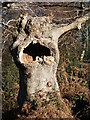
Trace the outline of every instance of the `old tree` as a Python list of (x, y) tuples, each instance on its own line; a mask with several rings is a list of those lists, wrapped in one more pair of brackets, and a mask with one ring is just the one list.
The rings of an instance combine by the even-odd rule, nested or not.
[[(52, 101), (53, 104), (56, 104), (55, 101), (52, 96), (54, 96), (58, 102), (57, 101), (58, 107), (60, 103), (60, 109), (63, 109), (60, 117), (65, 117), (65, 118), (69, 117), (73, 117), (70, 111), (66, 105), (65, 104), (61, 96), (58, 83), (57, 80), (56, 74), (59, 61), (59, 56), (58, 41), (61, 36), (65, 33), (73, 29), (78, 29), (80, 30), (82, 26), (90, 17), (90, 13), (87, 13), (80, 17), (77, 17), (72, 23), (64, 25), (65, 26), (59, 26), (52, 22), (53, 18), (53, 15), (45, 16), (34, 16), (30, 15), (27, 13), (23, 14), (21, 14), (17, 20), (16, 25), (17, 28), (13, 36), (13, 42), (10, 48), (11, 53), (16, 64), (19, 69), (20, 81), (20, 85), (18, 98), (18, 102), (20, 106), (20, 107), (24, 108), (29, 111), (30, 108), (28, 107), (25, 108), (25, 105), (30, 103), (39, 104), (44, 104), (48, 102)], [(10, 25), (7, 24), (12, 21), (7, 21), (9, 22), (6, 24), (2, 23), (10, 28)]]

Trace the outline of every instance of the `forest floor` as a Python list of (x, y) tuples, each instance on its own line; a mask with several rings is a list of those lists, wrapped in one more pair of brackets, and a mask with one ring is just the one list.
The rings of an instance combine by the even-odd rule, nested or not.
[[(59, 119), (61, 116), (65, 117), (64, 113), (61, 112), (63, 111), (67, 114), (67, 109), (64, 110), (65, 107), (69, 107), (68, 108), (71, 112), (73, 116), (73, 119), (78, 120), (89, 120), (89, 115), (90, 109), (89, 102), (89, 98), (88, 79), (84, 80), (83, 78), (87, 76), (86, 74), (88, 70), (88, 64), (82, 64), (82, 67), (80, 68), (76, 68), (75, 66), (75, 74), (73, 78), (73, 76), (69, 76), (67, 72), (65, 70), (62, 76), (63, 78), (63, 79), (60, 83), (59, 81), (61, 95), (63, 100), (65, 103), (65, 105), (58, 102), (57, 103), (57, 107), (56, 107), (51, 103), (53, 102), (46, 103), (45, 102), (43, 106), (40, 102), (40, 100), (38, 107), (34, 102), (30, 104), (25, 103), (23, 108), (21, 110), (17, 105), (12, 108), (11, 106), (10, 110), (5, 110), (3, 107), (4, 111), (3, 116), (3, 120), (10, 120), (8, 119), (16, 120), (23, 119), (23, 120), (35, 118), (39, 119), (46, 118), (50, 119), (55, 118)], [(72, 77), (72, 80), (68, 79), (68, 75), (71, 79)], [(78, 76), (80, 78), (77, 80)], [(15, 101), (14, 99), (11, 100)], [(82, 76), (79, 75), (83, 74), (82, 75)], [(70, 118), (69, 118), (67, 119), (72, 119)], [(59, 70), (58, 72), (60, 72)], [(62, 109), (63, 106), (63, 110)]]

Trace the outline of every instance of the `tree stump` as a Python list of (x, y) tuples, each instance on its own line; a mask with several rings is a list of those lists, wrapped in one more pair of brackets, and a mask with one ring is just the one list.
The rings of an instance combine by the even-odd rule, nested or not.
[(57, 68), (59, 61), (59, 60), (58, 39), (61, 35), (68, 31), (72, 29), (77, 29), (75, 28), (81, 29), (81, 24), (88, 20), (90, 15), (88, 14), (85, 15), (80, 18), (77, 19), (72, 23), (68, 25), (61, 27), (60, 27), (56, 25), (52, 22), (52, 17), (45, 16), (41, 17), (35, 16), (37, 17), (32, 17), (27, 14), (25, 15), (21, 15), (19, 19), (18, 18), (17, 31), (17, 35), (14, 39), (14, 41), (11, 47), (11, 52), (13, 57), (16, 64), (19, 69), (20, 77), (20, 86), (18, 98), (18, 102), (21, 107), (24, 105), (25, 101), (31, 102), (32, 101), (38, 101), (39, 103), (38, 99), (40, 99), (42, 103), (45, 101), (47, 102), (51, 100), (52, 100), (53, 103), (59, 106), (60, 105), (60, 108), (58, 108), (62, 110), (60, 112), (61, 116), (59, 117), (64, 118), (72, 118), (72, 115), (70, 111), (64, 102), (60, 95), (60, 92), (59, 87), (56, 76)]
[(59, 60), (58, 40), (59, 39), (55, 39), (55, 37), (53, 33), (54, 26), (51, 21), (50, 17), (33, 17), (27, 15), (27, 14), (25, 15), (20, 17), (18, 21), (18, 28), (17, 30), (18, 34), (16, 39), (11, 48), (11, 51), (14, 59), (19, 69), (20, 75), (20, 87), (18, 99), (19, 105), (22, 106), (25, 101), (30, 98), (31, 100), (31, 97), (35, 97), (35, 94), (42, 96), (42, 99), (47, 99), (48, 101), (47, 93), (50, 92), (58, 92), (60, 95), (59, 87), (57, 82), (56, 73)]

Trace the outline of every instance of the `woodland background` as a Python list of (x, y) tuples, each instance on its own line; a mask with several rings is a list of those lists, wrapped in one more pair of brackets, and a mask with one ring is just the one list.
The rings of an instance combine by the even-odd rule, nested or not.
[[(8, 27), (10, 25), (15, 25), (18, 18), (20, 14), (23, 14), (27, 12), (31, 15), (34, 16), (45, 16), (53, 14), (54, 18), (53, 17), (53, 21), (56, 25), (61, 26), (68, 24), (72, 22), (77, 18), (89, 12), (90, 8), (90, 3), (60, 3), (29, 3), (25, 2), (21, 3), (12, 3), (14, 2), (8, 3), (9, 2), (1, 4), (0, 5), (0, 13), (2, 13), (2, 23), (3, 21), (2, 28), (2, 100), (3, 108), (2, 106), (3, 112), (3, 119), (7, 119), (10, 117), (13, 119), (19, 118), (21, 114), (25, 119), (26, 113), (25, 113), (20, 113), (17, 101), (18, 92), (19, 88), (19, 72), (14, 62), (10, 53), (9, 48), (12, 43), (12, 36), (15, 32), (15, 26), (13, 27)], [(88, 120), (89, 118), (89, 112), (90, 108), (89, 104), (90, 104), (89, 95), (90, 83), (89, 85), (89, 80), (90, 52), (90, 21), (88, 21), (82, 26), (81, 30), (77, 30), (77, 29), (69, 31), (59, 38), (58, 47), (59, 47), (60, 55), (60, 59), (57, 72), (57, 77), (60, 88), (60, 90), (62, 97), (66, 104), (70, 109), (73, 115), (76, 119), (84, 120)], [(35, 110), (37, 114), (42, 115), (42, 111), (39, 111)], [(46, 108), (46, 111), (43, 112), (45, 112), (49, 111), (49, 108)], [(35, 116), (32, 111), (31, 115), (35, 117)], [(58, 105), (57, 103), (57, 107), (60, 107), (59, 103)], [(6, 25), (7, 21), (8, 22), (8, 26)], [(47, 113), (47, 119), (49, 115)], [(84, 55), (82, 54), (85, 53)]]

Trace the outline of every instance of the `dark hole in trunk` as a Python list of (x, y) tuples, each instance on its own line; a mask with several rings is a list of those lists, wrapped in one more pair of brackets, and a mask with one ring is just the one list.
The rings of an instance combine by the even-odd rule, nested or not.
[(36, 56), (40, 56), (39, 57), (46, 55), (44, 56), (50, 56), (50, 49), (42, 45), (39, 44), (41, 43), (35, 43), (37, 44), (30, 43), (29, 46), (24, 49), (23, 53), (25, 53), (33, 57), (33, 60), (36, 60)]

